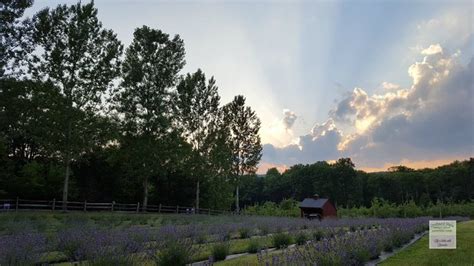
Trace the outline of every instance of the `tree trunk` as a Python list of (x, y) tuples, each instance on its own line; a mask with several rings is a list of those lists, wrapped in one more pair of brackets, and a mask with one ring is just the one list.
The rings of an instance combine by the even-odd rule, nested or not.
[(143, 184), (144, 192), (143, 199), (143, 203), (142, 210), (145, 211), (146, 211), (147, 207), (148, 197), (148, 178), (145, 178)]
[(62, 205), (62, 209), (63, 211), (67, 211), (68, 190), (70, 171), (70, 147), (71, 127), (71, 121), (69, 120), (68, 122), (68, 126), (66, 134), (66, 156), (65, 160), (66, 168), (64, 183), (63, 192)]
[(236, 212), (239, 213), (240, 213), (239, 200), (239, 187), (237, 184), (236, 191)]
[(198, 213), (199, 213), (199, 207), (200, 207), (199, 203), (200, 191), (200, 182), (198, 178), (196, 189), (196, 208), (195, 212)]
[[(69, 158), (67, 158), (66, 161), (66, 170), (64, 183), (63, 192), (62, 205), (62, 209), (63, 211), (67, 211), (68, 190), (68, 186), (70, 173), (70, 167)], [(69, 157), (68, 155), (67, 157)]]

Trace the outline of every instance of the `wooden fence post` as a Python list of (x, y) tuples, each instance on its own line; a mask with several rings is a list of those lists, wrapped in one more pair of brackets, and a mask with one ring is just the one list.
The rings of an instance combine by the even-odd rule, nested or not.
[(52, 205), (52, 211), (56, 210), (55, 209), (56, 201), (54, 197)]
[(87, 202), (85, 199), (84, 204), (84, 211), (87, 211)]
[(177, 205), (176, 208), (176, 213), (179, 213), (179, 205)]
[(113, 213), (114, 209), (115, 201), (112, 201), (111, 206), (111, 210)]
[(17, 197), (16, 200), (16, 204), (15, 211), (18, 211), (19, 205), (19, 197)]
[(159, 204), (158, 213), (161, 213), (162, 204), (161, 203)]
[(138, 213), (140, 209), (140, 204), (138, 201), (136, 211)]

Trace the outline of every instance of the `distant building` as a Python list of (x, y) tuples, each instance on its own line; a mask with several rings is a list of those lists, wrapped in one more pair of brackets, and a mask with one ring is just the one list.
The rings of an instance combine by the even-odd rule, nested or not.
[(300, 204), (299, 207), (301, 211), (301, 217), (312, 219), (314, 218), (318, 219), (329, 218), (337, 218), (337, 211), (334, 205), (326, 198), (320, 198), (318, 194), (315, 194), (313, 197), (304, 199)]

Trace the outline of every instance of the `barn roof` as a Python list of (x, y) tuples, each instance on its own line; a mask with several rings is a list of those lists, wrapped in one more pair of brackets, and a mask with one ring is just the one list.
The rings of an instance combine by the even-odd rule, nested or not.
[(322, 198), (316, 199), (310, 198), (306, 198), (301, 202), (299, 207), (302, 208), (322, 208), (324, 205), (328, 200), (329, 199)]

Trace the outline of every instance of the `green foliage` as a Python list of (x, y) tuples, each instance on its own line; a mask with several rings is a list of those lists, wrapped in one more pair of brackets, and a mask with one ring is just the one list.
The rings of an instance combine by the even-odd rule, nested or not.
[[(387, 172), (369, 173), (355, 170), (351, 161), (347, 158), (342, 158), (335, 163), (319, 162), (306, 165), (294, 165), (281, 174), (275, 169), (269, 169), (265, 176), (242, 179), (242, 192), (245, 205), (261, 205), (266, 201), (279, 202), (286, 198), (293, 198), (299, 201), (316, 193), (322, 197), (329, 198), (336, 206), (338, 210), (356, 207), (370, 207), (374, 198), (383, 199), (398, 206), (413, 201), (418, 206), (425, 208), (438, 200), (457, 203), (471, 200), (474, 196), (474, 185), (472, 177), (474, 170), (474, 159), (469, 159), (461, 162), (457, 161), (450, 164), (433, 169), (414, 170), (403, 167), (397, 167)], [(411, 215), (411, 211), (418, 212), (407, 205), (407, 216)], [(389, 206), (385, 206), (382, 212), (387, 211)]]
[(186, 146), (183, 141), (172, 127), (173, 121), (172, 113), (173, 106), (171, 94), (172, 88), (178, 80), (178, 73), (184, 65), (184, 43), (177, 35), (171, 39), (167, 33), (144, 26), (135, 30), (133, 41), (126, 51), (123, 67), (123, 81), (115, 96), (115, 109), (124, 117), (121, 127), (123, 134), (121, 151), (128, 175), (137, 178), (142, 185), (143, 191), (143, 205), (146, 209), (149, 191), (153, 188), (149, 181), (154, 177), (159, 177), (169, 168), (174, 169), (178, 167), (182, 157), (186, 157)]
[(450, 203), (444, 203), (439, 201), (435, 204), (431, 204), (425, 207), (417, 205), (413, 200), (400, 205), (396, 205), (385, 200), (381, 199), (375, 198), (370, 208), (362, 207), (357, 207), (346, 209), (342, 208), (338, 209), (338, 215), (341, 217), (377, 217), (381, 218), (396, 217), (407, 217), (430, 216), (435, 217), (458, 216), (474, 217), (474, 202)]
[(206, 179), (217, 174), (212, 172), (212, 168), (206, 167), (206, 163), (209, 159), (213, 147), (205, 144), (213, 143), (205, 140), (208, 138), (212, 138), (212, 134), (210, 134), (219, 123), (219, 104), (220, 98), (218, 94), (218, 89), (213, 78), (210, 79), (207, 85), (205, 74), (199, 69), (195, 74), (187, 74), (186, 77), (179, 82), (176, 89), (176, 100), (174, 101), (178, 116), (178, 125), (183, 133), (183, 137), (189, 142), (193, 149), (193, 154), (188, 162), (189, 172), (196, 181), (196, 208), (200, 208), (200, 184)]
[(2, 1), (2, 7), (0, 11), (0, 33), (2, 37), (1, 39), (0, 52), (0, 77), (4, 76), (6, 70), (15, 72), (20, 70), (12, 67), (25, 56), (28, 51), (28, 42), (31, 37), (31, 33), (29, 30), (29, 20), (23, 21), (20, 20), (23, 15), (25, 10), (33, 4), (33, 0), (9, 0), (7, 1)]
[(213, 245), (212, 250), (212, 256), (215, 262), (216, 261), (225, 260), (225, 259), (229, 253), (230, 249), (229, 243), (227, 242), (221, 242)]
[(259, 252), (262, 248), (260, 241), (256, 238), (254, 238), (250, 240), (248, 244), (247, 251), (248, 252), (252, 254)]
[(272, 238), (273, 246), (279, 249), (284, 248), (288, 246), (292, 243), (292, 239), (290, 235), (286, 233), (277, 233), (272, 236)]
[(234, 97), (233, 101), (223, 107), (224, 123), (227, 127), (229, 135), (229, 140), (233, 158), (232, 163), (231, 174), (234, 179), (236, 186), (236, 209), (238, 213), (240, 210), (240, 203), (239, 194), (240, 178), (246, 174), (253, 174), (256, 172), (258, 163), (260, 161), (262, 154), (262, 149), (261, 140), (259, 134), (261, 123), (255, 112), (250, 107), (245, 105), (245, 96), (239, 95)]
[[(446, 203), (439, 201), (435, 204), (431, 204), (425, 207), (417, 205), (413, 200), (411, 200), (403, 204), (398, 205), (389, 202), (383, 199), (375, 198), (373, 199), (371, 207), (338, 208), (338, 217), (377, 217), (381, 218), (400, 217), (402, 218), (409, 217), (430, 216), (435, 217), (458, 216), (474, 217), (474, 202)], [(278, 204), (271, 202), (266, 202), (262, 205), (256, 205), (247, 207), (244, 211), (247, 214), (267, 216), (275, 216), (298, 217), (300, 216), (300, 210), (296, 204), (290, 209), (284, 209)]]
[(250, 237), (250, 233), (251, 233), (249, 228), (245, 227), (241, 227), (243, 228), (239, 228), (238, 233), (239, 231), (239, 235), (241, 239), (249, 238)]
[(304, 232), (298, 232), (296, 236), (295, 235), (295, 240), (296, 244), (301, 245), (305, 244), (308, 240), (308, 237), (306, 233)]
[(191, 251), (190, 251), (188, 246), (182, 244), (176, 241), (170, 241), (161, 251), (160, 249), (158, 256), (156, 257), (156, 261), (157, 265), (163, 266), (186, 265), (191, 261), (192, 255)]
[(317, 230), (313, 232), (312, 235), (313, 239), (317, 241), (321, 240), (324, 236), (324, 234), (321, 230)]
[[(244, 211), (245, 214), (259, 215), (266, 216), (280, 216), (295, 217), (299, 217), (300, 211), (297, 205), (296, 201), (290, 199), (286, 201), (279, 205), (273, 202), (268, 201), (261, 205), (256, 205), (247, 207)], [(283, 204), (283, 208), (281, 207)]]
[(32, 5), (32, 1), (5, 1), (1, 11), (0, 83), (0, 196), (10, 198), (58, 199), (63, 191), (73, 200), (147, 202), (184, 205), (218, 209), (229, 209), (234, 199), (238, 210), (240, 205), (250, 206), (244, 211), (249, 214), (288, 216), (299, 216), (298, 201), (316, 193), (334, 202), (341, 216), (411, 217), (418, 216), (472, 215), (474, 158), (431, 169), (414, 170), (403, 166), (392, 167), (385, 172), (371, 173), (356, 170), (351, 158), (341, 158), (332, 163), (322, 161), (306, 165), (294, 165), (281, 174), (276, 168), (269, 169), (265, 176), (254, 175), (263, 151), (259, 135), (260, 121), (241, 94), (221, 107), (216, 81), (201, 70), (181, 76), (185, 61), (184, 41), (180, 38), (146, 26), (137, 28), (124, 57), (122, 45), (113, 31), (103, 27), (93, 2), (59, 6), (41, 10), (30, 19), (23, 17), (25, 9)]
[[(44, 9), (38, 12), (32, 19), (32, 40), (35, 50), (30, 53), (27, 60), (27, 69), (33, 80), (38, 81), (46, 80), (59, 90), (64, 99), (64, 107), (55, 119), (55, 125), (49, 128), (52, 132), (62, 130), (61, 134), (48, 134), (56, 145), (55, 153), (59, 153), (66, 166), (65, 173), (63, 195), (63, 202), (67, 201), (68, 197), (70, 169), (70, 162), (80, 154), (104, 143), (97, 143), (102, 135), (101, 124), (102, 118), (96, 115), (97, 111), (101, 110), (102, 96), (112, 85), (113, 80), (118, 77), (123, 46), (118, 40), (113, 31), (104, 29), (97, 17), (97, 10), (92, 2), (84, 5), (80, 2), (72, 6), (60, 5), (53, 9)], [(85, 126), (87, 130), (82, 130)]]

